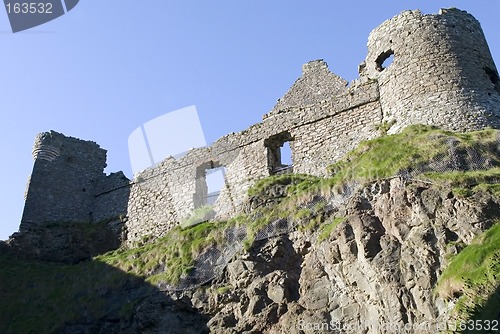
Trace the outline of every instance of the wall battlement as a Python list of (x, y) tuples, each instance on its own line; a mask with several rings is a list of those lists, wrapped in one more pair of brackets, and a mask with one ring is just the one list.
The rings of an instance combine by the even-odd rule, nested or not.
[(291, 147), (293, 172), (324, 176), (327, 166), (337, 161), (364, 140), (375, 138), (380, 135), (379, 126), (392, 123), (389, 133), (395, 133), (412, 124), (431, 124), (455, 131), (470, 131), (489, 127), (500, 128), (500, 79), (479, 23), (468, 13), (455, 9), (446, 9), (435, 15), (424, 15), (417, 11), (407, 11), (384, 22), (369, 34), (367, 59), (359, 66), (360, 77), (349, 86), (347, 81), (332, 73), (324, 61), (316, 60), (303, 65), (302, 75), (269, 113), (265, 114), (262, 121), (241, 132), (223, 136), (209, 147), (193, 149), (180, 159), (168, 157), (159, 164), (140, 173), (131, 182), (119, 173), (104, 176), (105, 152), (97, 144), (63, 136), (54, 132), (40, 134), (36, 141), (34, 151), (35, 164), (28, 188), (21, 229), (51, 221), (96, 221), (122, 214), (127, 214), (128, 242), (134, 242), (147, 235), (159, 237), (190, 215), (193, 210), (207, 204), (207, 173), (214, 168), (225, 167), (225, 180), (213, 208), (219, 218), (225, 218), (241, 210), (247, 198), (247, 189), (259, 179), (276, 173), (285, 166), (281, 158), (281, 147), (287, 142)]

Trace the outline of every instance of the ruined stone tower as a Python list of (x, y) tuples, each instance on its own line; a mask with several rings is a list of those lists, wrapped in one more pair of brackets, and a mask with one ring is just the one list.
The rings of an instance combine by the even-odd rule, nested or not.
[[(395, 132), (407, 125), (417, 123), (432, 124), (452, 130), (464, 131), (481, 129), (487, 126), (499, 127), (500, 121), (500, 80), (487, 43), (479, 22), (467, 12), (456, 9), (442, 9), (438, 15), (424, 15), (419, 11), (406, 11), (385, 22), (370, 33), (368, 44), (368, 53), (365, 63), (360, 66), (360, 77), (378, 81), (384, 121), (397, 121), (390, 132)], [(393, 63), (387, 66), (384, 62), (393, 55)]]
[(103, 170), (106, 165), (106, 151), (102, 149), (95, 143), (67, 137), (59, 133), (52, 131), (37, 135), (33, 150), (34, 165), (26, 195), (26, 201), (21, 224), (21, 229), (29, 229), (31, 224), (39, 222), (70, 221), (92, 221), (93, 201), (95, 190), (95, 181), (103, 176)]
[(106, 166), (106, 151), (94, 142), (68, 137), (54, 131), (40, 133), (36, 138), (33, 149), (34, 166), (25, 195), (25, 205), (20, 227), (21, 231), (49, 222), (92, 222), (126, 213), (126, 205), (128, 198), (128, 179), (120, 172), (106, 176), (103, 171)]

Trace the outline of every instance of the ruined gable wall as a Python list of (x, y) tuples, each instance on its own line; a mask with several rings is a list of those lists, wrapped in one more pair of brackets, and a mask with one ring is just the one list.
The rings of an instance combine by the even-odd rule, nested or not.
[(263, 116), (264, 119), (271, 115), (275, 114), (287, 109), (317, 104), (322, 101), (330, 99), (333, 96), (341, 95), (347, 92), (347, 88), (348, 82), (330, 71), (326, 62), (321, 59), (317, 60), (311, 61), (302, 66), (302, 75), (295, 82), (282, 98), (278, 99), (277, 103), (269, 114)]

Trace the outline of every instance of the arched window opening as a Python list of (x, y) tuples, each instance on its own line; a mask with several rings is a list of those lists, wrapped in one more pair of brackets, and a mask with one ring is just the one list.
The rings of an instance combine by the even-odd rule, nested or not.
[(394, 59), (394, 51), (392, 50), (388, 50), (379, 55), (379, 56), (376, 60), (376, 69), (380, 72), (384, 71), (387, 68), (393, 63)]

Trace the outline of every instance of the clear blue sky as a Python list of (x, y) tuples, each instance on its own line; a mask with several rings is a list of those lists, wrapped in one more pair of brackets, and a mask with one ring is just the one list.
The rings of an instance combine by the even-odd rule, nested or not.
[(500, 58), (499, 23), (500, 1), (330, 1), (279, 0), (199, 1), (130, 1), (116, 0), (96, 1), (82, 0), (72, 11), (56, 20), (24, 32), (12, 34), (5, 11), (0, 10), (0, 36), (1, 50), (0, 93), (2, 160), (0, 166), (3, 179), (0, 195), (2, 214), (0, 226), (0, 239), (5, 239), (18, 228), (23, 206), (23, 193), (33, 165), (31, 151), (34, 138), (37, 133), (51, 129), (72, 136), (95, 141), (108, 151), (108, 172), (122, 170), (131, 177), (127, 146), (127, 137), (138, 126), (167, 112), (196, 104), (207, 141), (211, 143), (226, 133), (240, 131), (260, 120), (301, 74), (301, 64), (321, 57), (327, 61), (331, 70), (349, 81), (357, 77), (357, 65), (365, 59), (368, 33), (384, 21), (406, 9), (420, 9), (425, 13), (436, 13), (442, 7), (457, 7), (473, 14), (481, 22), (497, 66)]

